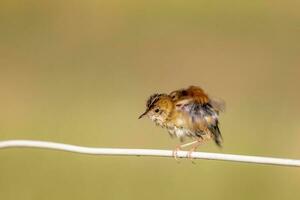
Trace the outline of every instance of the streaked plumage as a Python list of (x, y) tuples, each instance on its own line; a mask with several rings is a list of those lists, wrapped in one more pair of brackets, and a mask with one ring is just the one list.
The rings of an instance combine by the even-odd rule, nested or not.
[(180, 112), (184, 112), (188, 113), (189, 118), (186, 118), (189, 128), (194, 134), (192, 135), (200, 137), (205, 134), (206, 136), (210, 135), (214, 140), (218, 146), (221, 146), (222, 137), (219, 128), (219, 112), (224, 111), (224, 102), (218, 100), (212, 99), (206, 94), (202, 88), (194, 86), (191, 86), (186, 89), (183, 89), (171, 92), (169, 95), (172, 99), (175, 105), (176, 110)]
[(147, 102), (147, 109), (140, 117), (140, 118), (146, 115), (158, 125), (167, 129), (170, 135), (180, 138), (182, 142), (184, 138), (189, 137), (201, 142), (208, 139), (213, 138), (217, 145), (221, 147), (222, 138), (219, 126), (219, 112), (223, 111), (224, 104), (220, 101), (219, 102), (212, 99), (199, 87), (191, 86), (188, 88), (174, 91), (169, 94), (157, 94), (151, 95)]

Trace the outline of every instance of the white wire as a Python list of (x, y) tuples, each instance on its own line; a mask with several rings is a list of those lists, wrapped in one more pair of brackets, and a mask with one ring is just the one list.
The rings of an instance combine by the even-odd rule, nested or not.
[[(28, 147), (37, 148), (41, 148), (66, 151), (85, 154), (104, 155), (129, 156), (145, 156), (168, 157), (173, 157), (173, 151), (167, 150), (141, 149), (112, 148), (97, 148), (85, 147), (73, 145), (51, 142), (43, 141), (21, 140), (9, 140), (5, 141), (0, 141), (0, 149), (7, 148)], [(275, 158), (269, 157), (251, 156), (228, 154), (212, 153), (198, 152), (194, 152), (191, 154), (191, 158), (198, 159), (218, 160), (239, 162), (252, 163), (274, 165), (291, 166), (300, 167), (300, 160), (291, 159)], [(188, 158), (188, 151), (178, 151), (177, 156), (183, 158)]]

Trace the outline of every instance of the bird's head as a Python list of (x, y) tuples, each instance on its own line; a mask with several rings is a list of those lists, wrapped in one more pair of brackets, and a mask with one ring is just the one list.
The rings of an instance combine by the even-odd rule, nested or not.
[(149, 97), (149, 98), (146, 105), (147, 107), (145, 112), (141, 115), (140, 115), (139, 119), (145, 116), (147, 116), (148, 117), (158, 125), (163, 126), (166, 121), (167, 121), (168, 117), (172, 111), (173, 107), (173, 103), (170, 97), (166, 94), (154, 94)]

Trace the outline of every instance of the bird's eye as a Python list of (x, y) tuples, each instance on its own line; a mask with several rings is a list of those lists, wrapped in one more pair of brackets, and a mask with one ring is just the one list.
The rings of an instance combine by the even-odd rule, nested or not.
[(155, 111), (157, 114), (160, 110), (159, 109), (155, 109)]

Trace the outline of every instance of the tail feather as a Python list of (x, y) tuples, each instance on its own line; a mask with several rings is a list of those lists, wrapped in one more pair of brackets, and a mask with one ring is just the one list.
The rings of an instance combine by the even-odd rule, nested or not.
[(220, 147), (222, 147), (223, 138), (222, 137), (220, 130), (218, 126), (218, 123), (215, 124), (217, 125), (210, 126), (209, 129), (213, 135), (215, 137), (213, 138), (216, 144)]

